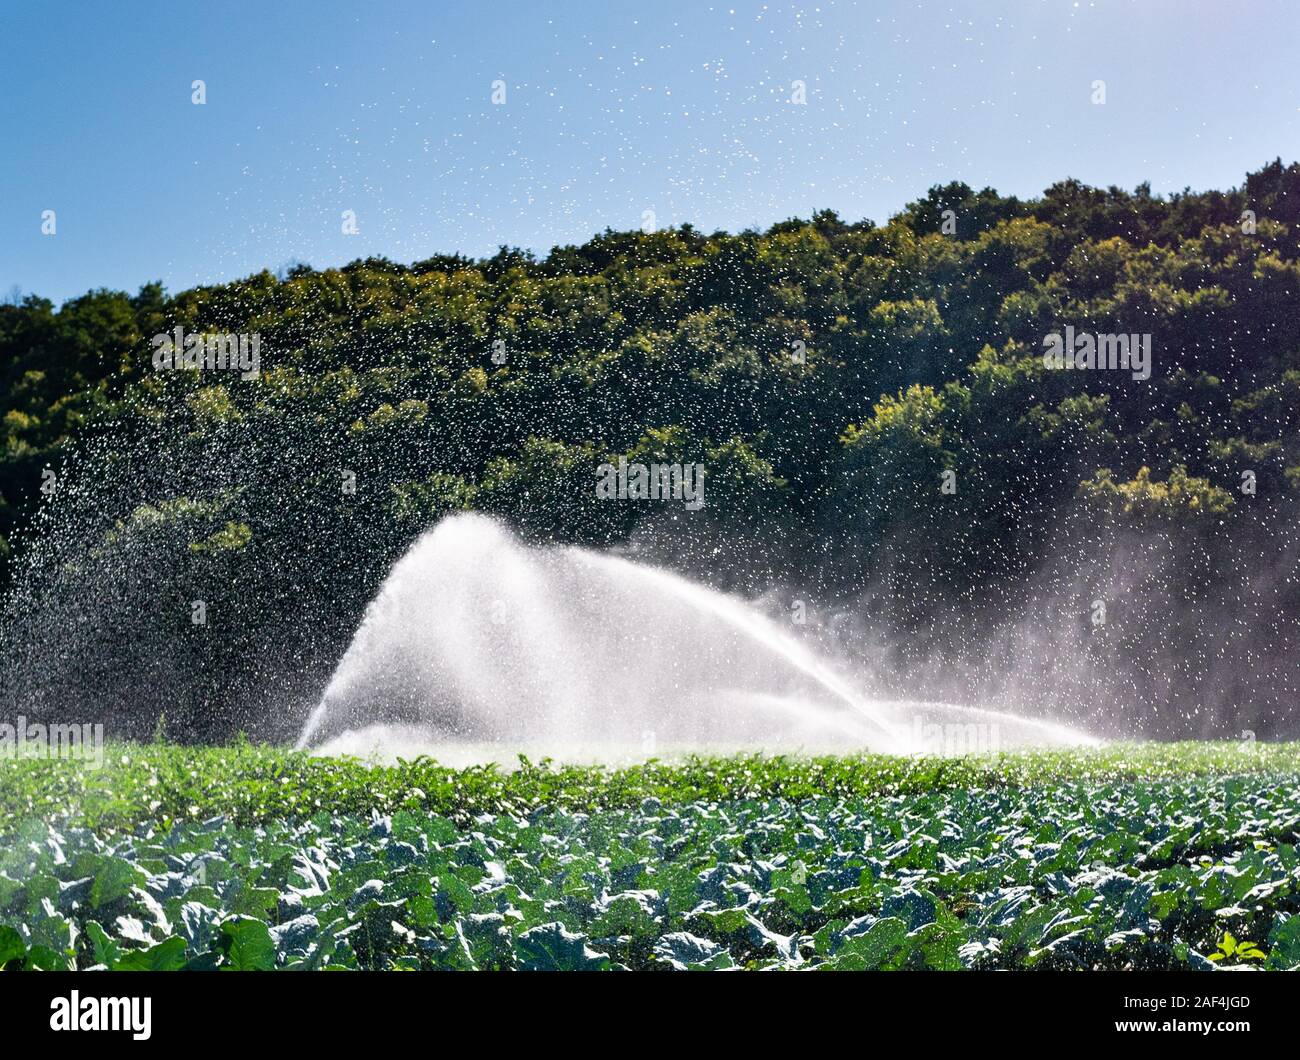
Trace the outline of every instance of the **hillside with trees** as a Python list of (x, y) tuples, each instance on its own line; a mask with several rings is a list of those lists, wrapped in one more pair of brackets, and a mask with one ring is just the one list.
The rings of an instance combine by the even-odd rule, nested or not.
[[(8, 597), (6, 697), (34, 714), (89, 686), (127, 731), (147, 732), (164, 712), (170, 734), (217, 738), (247, 725), (211, 705), (275, 700), (271, 733), (289, 732), (322, 684), (391, 562), (444, 513), (470, 508), (501, 516), (531, 540), (627, 549), (744, 595), (808, 599), (829, 635), (881, 646), (880, 682), (956, 696), (992, 689), (989, 675), (1029, 665), (1076, 715), (1112, 696), (1137, 704), (1153, 734), (1176, 705), (1209, 728), (1246, 710), (1263, 731), (1287, 731), (1300, 668), (1292, 653), (1300, 607), (1294, 576), (1300, 477), (1300, 165), (1276, 162), (1248, 175), (1239, 189), (1162, 196), (1064, 181), (1025, 201), (956, 183), (934, 188), (887, 223), (848, 222), (828, 211), (744, 233), (608, 232), (541, 257), (507, 247), (486, 261), (440, 256), (406, 265), (374, 258), (323, 271), (304, 266), (178, 293), (93, 291), (57, 307), (34, 295), (0, 307), (0, 539)], [(597, 466), (620, 459), (704, 465), (706, 506), (602, 501), (593, 490)], [(1152, 375), (1045, 368), (1043, 337), (1068, 325), (1082, 332), (1152, 335)], [(260, 374), (155, 370), (152, 336), (183, 330), (260, 335)], [(192, 600), (205, 601), (206, 624), (191, 622)]]

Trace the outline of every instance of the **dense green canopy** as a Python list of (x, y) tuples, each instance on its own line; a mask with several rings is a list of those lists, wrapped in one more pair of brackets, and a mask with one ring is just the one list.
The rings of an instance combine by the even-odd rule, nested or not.
[[(151, 599), (179, 601), (135, 622), (173, 640), (189, 636), (188, 599), (203, 598), (218, 636), (189, 661), (222, 672), (278, 643), (318, 681), (393, 558), (443, 513), (467, 507), (499, 514), (532, 538), (607, 546), (632, 539), (714, 583), (751, 592), (796, 584), (825, 601), (863, 600), (889, 628), (929, 629), (935, 615), (963, 607), (974, 628), (1025, 613), (1035, 576), (1066, 555), (1099, 557), (1127, 535), (1176, 547), (1179, 577), (1159, 567), (1160, 587), (1181, 603), (1150, 608), (1123, 636), (1168, 639), (1153, 617), (1200, 600), (1193, 637), (1229, 653), (1233, 622), (1252, 631), (1239, 673), (1214, 693), (1226, 705), (1236, 682), (1285, 655), (1298, 610), (1289, 572), (1300, 468), (1300, 167), (1273, 162), (1230, 191), (1159, 196), (1063, 181), (1028, 202), (955, 183), (933, 189), (887, 224), (847, 223), (828, 210), (757, 232), (703, 234), (688, 226), (651, 233), (610, 231), (542, 258), (507, 247), (483, 262), (444, 256), (404, 265), (374, 258), (319, 272), (305, 266), (169, 296), (155, 283), (132, 295), (100, 289), (56, 307), (36, 295), (0, 308), (0, 544), (16, 599), (52, 606), (56, 570), (72, 561), (69, 512), (90, 513), (101, 564)], [(704, 464), (706, 507), (601, 501), (593, 490), (597, 465), (619, 459)], [(1081, 332), (1152, 335), (1151, 379), (1120, 371), (1054, 371), (1043, 367), (1043, 337), (1068, 325)], [(260, 335), (260, 374), (154, 370), (150, 337), (175, 329)], [(1093, 596), (1117, 602), (1104, 565), (1073, 606), (1085, 631)], [(125, 644), (122, 614), (91, 616), (85, 637)], [(175, 709), (194, 729), (226, 676)], [(141, 536), (153, 542), (147, 565), (123, 558)], [(1292, 679), (1273, 674), (1268, 695), (1283, 701)], [(58, 557), (37, 543), (63, 532)]]

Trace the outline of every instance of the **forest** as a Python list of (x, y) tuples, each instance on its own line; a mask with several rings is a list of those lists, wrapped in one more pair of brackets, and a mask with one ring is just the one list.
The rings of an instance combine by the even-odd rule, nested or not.
[[(818, 633), (873, 652), (878, 683), (950, 695), (1015, 694), (1016, 675), (1046, 675), (1058, 709), (1087, 720), (1115, 701), (1134, 704), (1144, 732), (1159, 736), (1174, 715), (1227, 738), (1241, 726), (1294, 736), (1289, 713), (1300, 670), (1290, 651), (1300, 614), (1294, 574), (1300, 474), (1300, 166), (1276, 160), (1231, 189), (1162, 196), (1065, 180), (1026, 200), (954, 183), (935, 187), (883, 224), (820, 212), (754, 232), (610, 231), (541, 256), (507, 246), (484, 261), (444, 255), (406, 264), (373, 258), (319, 271), (303, 263), (173, 295), (154, 282), (131, 293), (97, 289), (57, 307), (34, 293), (0, 305), (0, 582), (6, 594), (4, 699), (35, 715), (75, 693), (116, 723), (115, 735), (224, 738), (245, 727), (282, 737), (300, 722), (390, 564), (442, 515), (467, 508), (500, 516), (527, 538), (643, 554), (782, 612), (806, 602)], [(597, 492), (598, 468), (621, 462), (702, 467), (703, 506), (610, 499)], [(1130, 371), (1051, 369), (1044, 347), (1067, 327), (1080, 334), (1150, 336), (1149, 379)], [(156, 335), (257, 336), (258, 368), (158, 369)]]

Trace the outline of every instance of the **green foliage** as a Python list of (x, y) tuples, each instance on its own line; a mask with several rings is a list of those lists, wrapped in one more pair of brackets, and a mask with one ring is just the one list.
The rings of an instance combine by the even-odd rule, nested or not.
[(107, 745), (102, 769), (86, 769), (77, 761), (21, 759), (5, 762), (0, 770), (0, 838), (12, 838), (22, 820), (60, 820), (96, 830), (129, 829), (151, 823), (162, 827), (220, 816), (245, 826), (320, 812), (345, 815), (406, 810), (432, 813), (467, 826), (480, 813), (527, 815), (544, 807), (583, 812), (639, 806), (646, 798), (675, 802), (768, 798), (800, 800), (821, 796), (840, 798), (911, 794), (937, 790), (1117, 781), (1149, 781), (1230, 773), (1287, 774), (1300, 771), (1300, 744), (1256, 744), (1249, 753), (1232, 743), (1115, 744), (1089, 751), (1050, 750), (955, 758), (905, 757), (874, 755), (809, 757), (755, 756), (654, 761), (621, 769), (520, 760), (515, 769), (491, 765), (452, 769), (423, 756), (380, 766), (349, 758), (321, 757), (253, 743), (242, 737), (229, 747), (200, 747), (159, 742)]
[[(447, 511), (476, 506), (510, 516), (529, 534), (604, 543), (629, 535), (647, 513), (633, 505), (613, 514), (590, 510), (592, 463), (635, 450), (656, 430), (675, 432), (673, 450), (718, 461), (716, 518), (725, 528), (788, 533), (793, 520), (834, 545), (863, 537), (840, 437), (875, 458), (898, 446), (894, 475), (956, 457), (984, 478), (978, 514), (988, 528), (1047, 517), (1055, 504), (1109, 469), (1117, 483), (1133, 483), (1146, 466), (1153, 480), (1172, 481), (1176, 467), (1207, 485), (1182, 500), (1154, 500), (1139, 486), (1132, 507), (1178, 520), (1221, 509), (1244, 461), (1260, 464), (1261, 485), (1294, 483), (1300, 448), (1295, 379), (1300, 351), (1297, 168), (1276, 162), (1247, 176), (1243, 189), (1159, 197), (1065, 180), (1025, 202), (955, 183), (933, 188), (885, 226), (846, 223), (827, 210), (759, 232), (700, 234), (688, 226), (654, 233), (607, 231), (580, 246), (557, 247), (543, 261), (508, 247), (484, 262), (443, 255), (407, 267), (377, 257), (318, 272), (306, 266), (168, 296), (154, 283), (132, 296), (100, 289), (56, 307), (37, 296), (0, 309), (0, 550), (40, 501), (41, 473), (101, 414), (149, 423), (179, 415), (198, 444), (240, 424), (261, 442), (254, 460), (270, 461), (298, 446), (337, 446), (373, 491), (400, 539)], [(1147, 387), (1126, 386), (1112, 373), (1051, 373), (989, 361), (989, 351), (1017, 350), (1029, 362), (1046, 332), (1064, 323), (1155, 333), (1157, 374)], [(264, 370), (257, 381), (152, 371), (150, 336), (172, 328), (260, 334)], [(280, 539), (305, 520), (346, 539), (345, 512), (260, 510), (251, 497), (237, 520), (254, 542)], [(947, 401), (941, 447), (913, 418), (952, 387), (972, 387), (973, 400)], [(915, 512), (876, 518), (857, 552), (864, 559)], [(1180, 371), (1215, 384), (1188, 404)], [(1239, 214), (1248, 207), (1259, 216), (1256, 234), (1242, 233)], [(996, 402), (978, 398), (990, 371), (998, 372)], [(1050, 469), (1024, 469), (1045, 441)], [(1255, 509), (1280, 502), (1277, 490), (1261, 489)], [(990, 438), (991, 412), (1006, 419)], [(1014, 498), (991, 487), (1016, 482)]]
[[(277, 679), (284, 702), (308, 701), (356, 628), (383, 575), (417, 535), (446, 513), (476, 508), (505, 518), (527, 538), (608, 547), (629, 543), (754, 596), (797, 584), (834, 608), (876, 593), (870, 620), (926, 649), (958, 646), (975, 614), (1016, 622), (1070, 547), (1094, 568), (1068, 574), (1104, 583), (1105, 555), (1131, 526), (1175, 544), (1154, 580), (1170, 602), (1159, 621), (1132, 599), (1111, 601), (1113, 638), (1132, 660), (1155, 657), (1173, 640), (1209, 663), (1195, 703), (1257, 700), (1260, 728), (1286, 713), (1278, 697), (1300, 679), (1288, 642), (1300, 605), (1300, 583), (1281, 575), (1242, 577), (1241, 555), (1286, 556), (1300, 506), (1300, 168), (1277, 161), (1248, 176), (1240, 189), (1161, 196), (1064, 180), (1026, 201), (955, 183), (935, 187), (884, 225), (846, 222), (827, 210), (756, 232), (607, 232), (540, 258), (507, 246), (485, 261), (441, 255), (407, 266), (376, 257), (321, 271), (304, 266), (168, 295), (155, 283), (132, 296), (100, 289), (56, 307), (37, 296), (0, 308), (0, 588), (20, 570), (14, 655), (43, 656), (40, 682), (48, 702), (81, 693), (141, 739), (164, 708), (174, 737), (224, 741)], [(598, 466), (619, 459), (704, 464), (705, 507), (599, 499), (594, 490)], [(260, 376), (153, 370), (151, 336), (172, 329), (260, 335)], [(1042, 338), (1067, 324), (1101, 333), (1152, 334), (1153, 373), (1047, 370)], [(196, 636), (178, 587), (207, 606), (209, 636)], [(1261, 665), (1243, 670), (1227, 660), (1247, 635)], [(168, 697), (129, 713), (116, 708), (162, 688)], [(276, 673), (264, 645), (277, 644), (291, 674)], [(1256, 212), (1256, 231), (1242, 231), (1243, 210)]]
[(1225, 490), (1214, 486), (1206, 479), (1190, 477), (1184, 466), (1174, 467), (1167, 482), (1151, 482), (1150, 468), (1142, 467), (1132, 482), (1116, 483), (1109, 469), (1102, 469), (1093, 477), (1080, 484), (1081, 495), (1111, 512), (1141, 518), (1175, 519), (1201, 515), (1223, 515), (1233, 503), (1233, 496)]
[(1253, 960), (1264, 960), (1268, 957), (1255, 943), (1248, 941), (1238, 941), (1231, 932), (1225, 931), (1216, 951), (1206, 955), (1211, 962), (1232, 961), (1236, 964)]
[[(66, 763), (9, 763), (1, 772), (7, 841), (0, 856), (0, 967), (148, 969), (771, 969), (1208, 968), (1221, 965), (1300, 969), (1297, 899), (1300, 746), (1148, 745), (960, 759), (699, 759), (613, 771), (526, 765), (514, 772), (441, 770), (425, 761), (382, 768), (249, 746), (201, 751), (157, 745), (116, 748), (102, 785), (76, 791)], [(177, 817), (166, 807), (205, 794)], [(1242, 938), (1268, 938), (1266, 949)]]

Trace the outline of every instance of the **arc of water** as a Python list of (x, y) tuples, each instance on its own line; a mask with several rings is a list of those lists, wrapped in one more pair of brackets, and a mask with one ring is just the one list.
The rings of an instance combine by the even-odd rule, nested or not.
[(644, 567), (619, 558), (573, 549), (574, 556), (589, 566), (617, 567), (617, 573), (625, 577), (653, 580), (656, 586), (666, 589), (695, 609), (714, 616), (755, 643), (774, 653), (829, 692), (841, 703), (899, 746), (907, 746), (906, 734), (856, 693), (852, 686), (803, 646), (774, 625), (769, 619), (733, 598), (698, 585), (678, 576), (658, 569)]
[(575, 547), (529, 548), (500, 524), (483, 516), (463, 513), (445, 518), (394, 565), (295, 743), (299, 750), (377, 724), (404, 723), (402, 741), (418, 740), (419, 732), (451, 744), (568, 741), (575, 747), (602, 741), (615, 750), (640, 739), (647, 727), (660, 727), (664, 741), (686, 748), (729, 745), (780, 748), (822, 746), (907, 753), (925, 749), (925, 740), (912, 731), (919, 719), (932, 715), (951, 725), (962, 719), (1006, 727), (1011, 740), (1053, 744), (1087, 742), (1089, 738), (1043, 720), (948, 704), (870, 700), (839, 668), (746, 602), (656, 567)]

